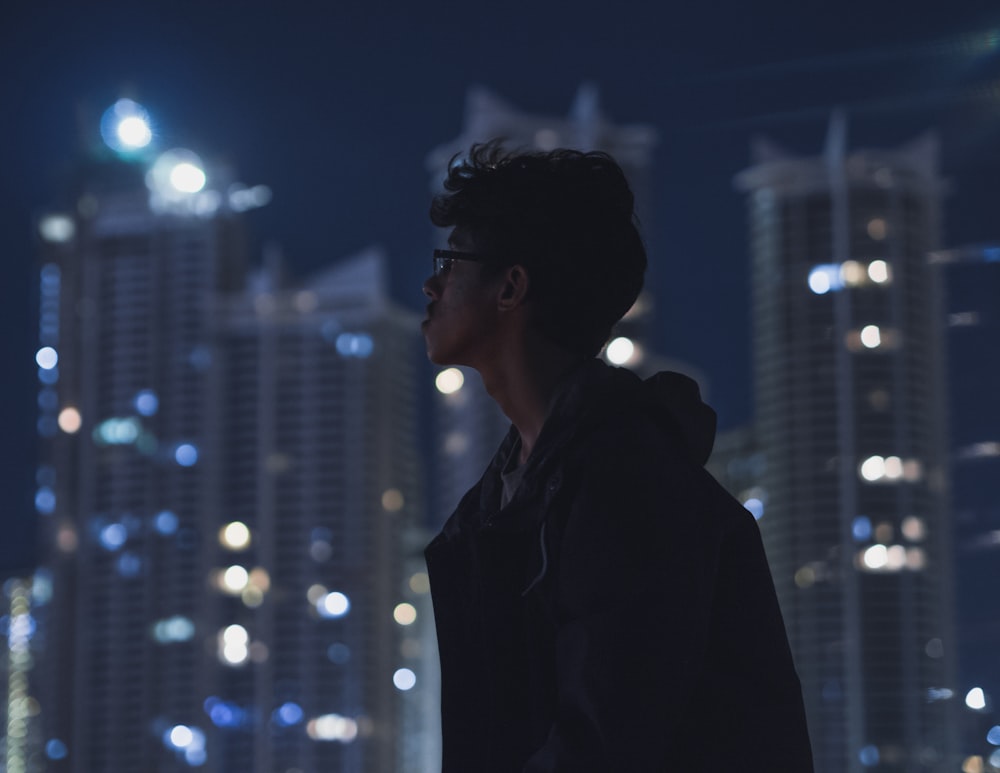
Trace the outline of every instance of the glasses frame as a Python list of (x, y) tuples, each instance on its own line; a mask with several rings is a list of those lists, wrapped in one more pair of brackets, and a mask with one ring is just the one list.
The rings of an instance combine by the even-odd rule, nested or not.
[(447, 274), (450, 269), (452, 263), (457, 260), (461, 260), (475, 262), (485, 262), (489, 260), (487, 256), (480, 253), (442, 249), (435, 249), (433, 252), (432, 264), (433, 268), (433, 276), (437, 277), (441, 277)]

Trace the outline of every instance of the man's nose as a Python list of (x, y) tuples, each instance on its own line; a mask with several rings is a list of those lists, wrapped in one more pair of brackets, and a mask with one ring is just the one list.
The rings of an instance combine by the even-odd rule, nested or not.
[(422, 290), (425, 296), (432, 300), (437, 300), (439, 296), (438, 289), (438, 277), (432, 275), (425, 280), (422, 287)]

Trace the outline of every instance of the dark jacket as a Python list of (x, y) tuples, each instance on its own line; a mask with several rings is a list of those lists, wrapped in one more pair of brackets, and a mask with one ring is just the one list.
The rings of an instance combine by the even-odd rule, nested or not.
[(739, 770), (743, 773), (810, 773), (812, 765), (800, 689), (755, 519), (703, 469), (714, 440), (715, 414), (701, 402), (696, 384), (680, 374), (662, 373), (643, 383), (631, 373), (593, 360), (574, 373), (552, 406), (512, 501), (500, 509), (501, 470), (518, 437), (513, 428), (479, 483), (466, 496), (426, 551), (441, 659), (444, 773), (699, 771)]

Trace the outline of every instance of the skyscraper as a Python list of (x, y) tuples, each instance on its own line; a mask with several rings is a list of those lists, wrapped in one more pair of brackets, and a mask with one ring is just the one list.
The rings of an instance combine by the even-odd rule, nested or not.
[(956, 619), (959, 636), (958, 696), (966, 699), (961, 750), (970, 757), (982, 759), (994, 769), (1000, 769), (1000, 644), (1000, 599), (994, 590), (1000, 586), (1000, 502), (997, 497), (997, 481), (1000, 475), (1000, 337), (1000, 245), (972, 245), (933, 252), (931, 259), (946, 294), (945, 315), (948, 363), (949, 421), (956, 598)]
[(818, 772), (953, 770), (954, 662), (956, 644), (950, 619), (951, 583), (941, 335), (937, 322), (941, 299), (926, 257), (939, 243), (941, 181), (937, 172), (935, 140), (929, 136), (901, 149), (847, 152), (844, 118), (834, 115), (822, 157), (797, 158), (763, 142), (755, 147), (755, 164), (735, 179), (748, 196), (752, 261), (756, 435), (765, 463), (761, 481), (765, 501), (761, 526), (803, 686)]
[(380, 773), (426, 769), (435, 749), (426, 746), (424, 694), (412, 688), (424, 678), (434, 681), (420, 627), (427, 619), (426, 582), (412, 558), (422, 506), (416, 455), (413, 389), (417, 321), (387, 300), (383, 256), (368, 252), (298, 286), (282, 279), (275, 260), (250, 277), (240, 213), (267, 200), (266, 188), (239, 186), (224, 169), (209, 168), (187, 150), (146, 157), (141, 108), (124, 100), (111, 109), (104, 138), (124, 156), (86, 167), (69, 209), (40, 217), (39, 433), (42, 437), (36, 506), (43, 520), (45, 564), (52, 577), (53, 599), (38, 613), (44, 636), (40, 713), (51, 771), (328, 770)]

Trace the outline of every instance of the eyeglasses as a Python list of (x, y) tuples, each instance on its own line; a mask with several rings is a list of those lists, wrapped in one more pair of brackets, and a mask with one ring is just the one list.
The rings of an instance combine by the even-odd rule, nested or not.
[(478, 253), (462, 251), (439, 249), (433, 250), (433, 276), (440, 277), (448, 273), (453, 262), (459, 260), (478, 262), (484, 262), (488, 260), (487, 256)]

